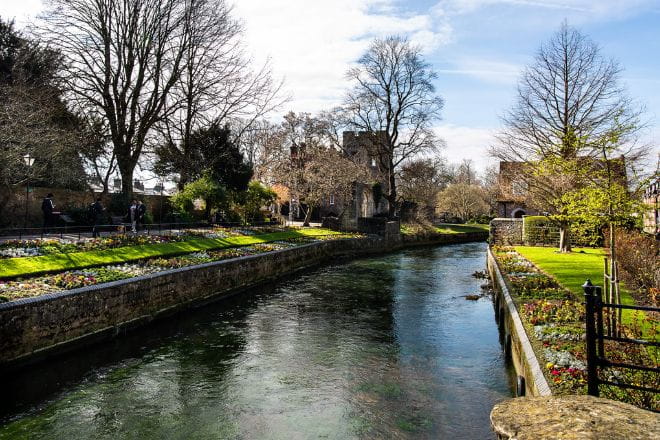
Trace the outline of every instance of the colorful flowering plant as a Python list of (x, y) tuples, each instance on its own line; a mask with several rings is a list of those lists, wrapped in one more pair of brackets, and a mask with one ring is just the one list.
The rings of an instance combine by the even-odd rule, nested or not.
[(568, 300), (536, 300), (523, 304), (523, 312), (528, 321), (533, 325), (555, 323), (559, 324), (577, 322), (583, 320), (584, 314), (583, 308), (580, 303)]
[(553, 385), (558, 394), (586, 394), (586, 388), (587, 378), (586, 371), (580, 369), (555, 365), (550, 361), (546, 366)]
[(517, 295), (523, 298), (556, 299), (567, 299), (571, 298), (570, 292), (563, 288), (553, 279), (543, 274), (525, 275), (517, 275), (509, 276), (509, 280), (514, 288)]
[(529, 262), (515, 252), (502, 252), (497, 254), (497, 258), (499, 262), (501, 269), (506, 273), (528, 273), (536, 271), (535, 267)]
[(72, 289), (92, 285), (97, 283), (97, 279), (93, 275), (82, 272), (64, 272), (46, 279), (45, 282), (54, 286), (66, 289)]

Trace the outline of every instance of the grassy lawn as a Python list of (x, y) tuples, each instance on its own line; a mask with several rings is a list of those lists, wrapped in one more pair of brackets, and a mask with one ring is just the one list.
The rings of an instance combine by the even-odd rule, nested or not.
[(439, 224), (436, 228), (438, 232), (446, 234), (453, 234), (475, 232), (486, 232), (490, 229), (488, 224)]
[(121, 263), (139, 260), (147, 258), (179, 255), (198, 251), (211, 250), (264, 243), (301, 237), (309, 237), (340, 234), (327, 229), (312, 228), (271, 233), (259, 235), (222, 238), (206, 238), (192, 239), (184, 242), (164, 243), (122, 247), (113, 249), (62, 254), (54, 254), (35, 257), (15, 258), (0, 260), (0, 278), (16, 277), (82, 268), (101, 265)]
[[(577, 298), (582, 299), (584, 294), (582, 286), (586, 279), (590, 279), (594, 285), (603, 286), (604, 263), (603, 259), (605, 255), (602, 249), (586, 248), (574, 248), (572, 253), (558, 253), (554, 247), (536, 247), (516, 246), (515, 250), (542, 270), (555, 278), (559, 283), (573, 292)], [(643, 313), (630, 310), (623, 310), (623, 322), (631, 325), (636, 315), (645, 330), (649, 327), (642, 323)], [(634, 300), (628, 291), (622, 285), (620, 291), (622, 305), (635, 305)]]

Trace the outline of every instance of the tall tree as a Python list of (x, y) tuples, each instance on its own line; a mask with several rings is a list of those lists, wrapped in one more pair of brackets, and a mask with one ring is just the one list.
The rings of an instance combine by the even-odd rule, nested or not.
[(631, 160), (636, 146), (634, 142), (640, 126), (640, 110), (626, 94), (620, 83), (621, 67), (614, 61), (604, 58), (596, 44), (577, 30), (564, 23), (548, 42), (539, 49), (533, 64), (527, 67), (519, 80), (517, 103), (502, 119), (505, 127), (498, 137), (498, 142), (492, 149), (492, 154), (503, 161), (523, 162), (525, 166), (520, 178), (525, 180), (532, 196), (531, 201), (540, 212), (549, 212), (560, 227), (560, 249), (570, 251), (570, 221), (561, 197), (565, 192), (580, 187), (584, 179), (585, 158), (597, 159), (603, 141), (617, 131), (619, 140), (618, 153), (627, 155), (627, 160)]
[(79, 111), (103, 118), (106, 122), (118, 168), (122, 177), (122, 191), (126, 194), (132, 193), (133, 176), (135, 168), (147, 144), (151, 140), (153, 127), (168, 117), (167, 100), (182, 74), (185, 54), (191, 42), (190, 37), (184, 30), (187, 16), (192, 13), (191, 1), (165, 0), (48, 0), (49, 7), (43, 18), (45, 25), (41, 30), (52, 46), (58, 48), (64, 55), (67, 68), (62, 77), (68, 87), (70, 102)]
[[(84, 133), (77, 118), (67, 108), (62, 99), (61, 85), (56, 76), (61, 66), (61, 58), (58, 52), (47, 48), (34, 39), (23, 35), (14, 28), (13, 22), (5, 22), (0, 19), (0, 183), (3, 187), (0, 211), (5, 207), (15, 186), (24, 183), (29, 179), (32, 184), (80, 188), (85, 179), (84, 169), (78, 155), (78, 146), (85, 142)], [(25, 166), (24, 157), (27, 153), (35, 160), (31, 167)]]
[(439, 194), (437, 200), (437, 209), (442, 212), (446, 212), (454, 216), (458, 217), (461, 221), (465, 222), (475, 217), (487, 215), (489, 210), (489, 206), (487, 202), (487, 195), (484, 189), (477, 185), (464, 183), (455, 183), (450, 185)]
[(451, 182), (451, 174), (446, 161), (440, 158), (428, 159), (415, 159), (402, 165), (400, 174), (398, 179), (399, 193), (401, 200), (413, 202), (422, 207), (435, 207), (439, 192), (446, 188), (447, 184)]
[(378, 133), (372, 154), (379, 162), (379, 167), (388, 183), (385, 196), (389, 203), (389, 214), (392, 218), (396, 215), (397, 199), (396, 176), (401, 164), (415, 155), (437, 149), (439, 143), (431, 128), (432, 123), (439, 120), (443, 102), (441, 98), (435, 94), (435, 87), (433, 83), (437, 76), (422, 56), (421, 49), (402, 37), (394, 36), (383, 39), (376, 39), (367, 51), (358, 61), (357, 66), (347, 71), (347, 78), (354, 84), (345, 97), (345, 110), (351, 126), (357, 130)]
[(281, 84), (273, 81), (268, 62), (255, 71), (251, 67), (252, 61), (244, 53), (241, 46), (242, 26), (232, 15), (232, 7), (224, 0), (187, 0), (188, 9), (183, 18), (182, 31), (187, 44), (183, 54), (181, 73), (166, 101), (166, 113), (170, 115), (157, 125), (164, 142), (156, 151), (158, 155), (167, 157), (178, 156), (177, 181), (181, 189), (190, 179), (192, 155), (189, 144), (193, 132), (212, 123), (222, 126), (230, 122), (232, 129), (233, 142), (238, 142), (244, 133), (260, 118), (266, 113), (280, 105), (278, 97)]
[[(252, 175), (252, 167), (245, 159), (237, 144), (232, 141), (231, 131), (228, 126), (223, 127), (214, 123), (208, 127), (197, 130), (190, 134), (189, 145), (190, 157), (186, 162), (185, 166), (193, 165), (189, 175), (192, 180), (198, 179), (205, 174), (229, 190), (240, 191), (246, 190)], [(176, 166), (177, 162), (173, 160), (172, 165)]]

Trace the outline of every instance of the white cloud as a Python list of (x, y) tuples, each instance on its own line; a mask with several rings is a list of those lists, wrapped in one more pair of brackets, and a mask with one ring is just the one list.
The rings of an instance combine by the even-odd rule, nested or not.
[(518, 65), (501, 61), (470, 57), (457, 58), (452, 63), (453, 68), (447, 69), (440, 69), (436, 71), (440, 74), (446, 74), (467, 75), (478, 79), (482, 81), (496, 84), (509, 85), (515, 84), (521, 73), (522, 67)]
[(8, 0), (0, 1), (0, 16), (3, 21), (14, 19), (18, 27), (22, 27), (35, 19), (36, 15), (42, 11), (44, 7), (41, 0), (24, 0), (18, 1)]
[(402, 10), (394, 0), (346, 0), (324, 1), (292, 0), (241, 0), (235, 2), (235, 14), (244, 21), (246, 45), (256, 60), (271, 59), (275, 75), (286, 78), (285, 88), (294, 98), (287, 106), (296, 111), (314, 112), (339, 104), (347, 84), (344, 75), (348, 67), (365, 51), (373, 37), (394, 34), (406, 35), (428, 52), (449, 41), (451, 37), (451, 28), (443, 18), (428, 14), (412, 14)]
[(491, 128), (459, 126), (452, 124), (441, 124), (435, 127), (435, 133), (445, 141), (446, 147), (441, 154), (447, 158), (449, 162), (457, 163), (464, 159), (472, 159), (475, 165), (479, 171), (483, 171), (488, 165), (494, 164), (496, 160), (487, 155), (488, 147), (494, 143), (495, 139), (496, 129)]

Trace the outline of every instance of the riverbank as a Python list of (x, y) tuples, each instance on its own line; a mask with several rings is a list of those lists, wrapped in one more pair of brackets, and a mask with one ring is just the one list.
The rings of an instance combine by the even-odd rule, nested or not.
[(455, 243), (486, 240), (487, 233), (476, 232), (461, 234), (440, 234), (422, 237), (406, 236), (398, 240), (387, 240), (376, 236), (314, 243), (292, 248), (160, 272), (139, 277), (43, 295), (36, 297), (0, 304), (0, 369), (9, 370), (46, 359), (51, 356), (119, 336), (134, 328), (143, 326), (186, 309), (199, 306), (239, 292), (247, 292), (251, 287), (341, 257), (350, 257), (394, 251), (406, 247)]

